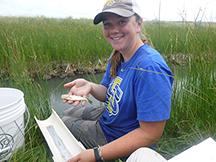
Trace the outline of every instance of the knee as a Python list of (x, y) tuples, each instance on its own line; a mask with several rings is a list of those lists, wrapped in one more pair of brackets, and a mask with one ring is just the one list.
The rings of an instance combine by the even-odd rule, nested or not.
[(72, 125), (71, 119), (72, 118), (68, 116), (64, 116), (61, 118), (63, 122), (70, 131), (72, 129), (70, 129)]
[(61, 118), (64, 123), (68, 120), (69, 117), (68, 116), (64, 116)]
[(160, 154), (155, 151), (151, 149), (146, 147), (143, 147), (138, 149), (130, 155), (127, 161), (128, 162), (140, 162), (144, 161), (149, 162), (167, 162), (167, 160), (160, 155)]

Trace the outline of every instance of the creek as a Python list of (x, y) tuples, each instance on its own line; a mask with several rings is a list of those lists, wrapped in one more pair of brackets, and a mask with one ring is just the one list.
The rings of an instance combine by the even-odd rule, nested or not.
[[(63, 115), (63, 111), (74, 106), (71, 105), (63, 102), (61, 98), (62, 93), (63, 94), (67, 94), (69, 90), (64, 88), (64, 84), (74, 80), (75, 79), (79, 78), (83, 78), (87, 80), (92, 81), (99, 84), (103, 76), (103, 74), (89, 74), (87, 75), (79, 76), (64, 78), (65, 79), (56, 78), (46, 81), (40, 81), (40, 85), (48, 90), (50, 98), (50, 102), (51, 108), (52, 108), (61, 116)], [(90, 102), (88, 102), (83, 106), (96, 106), (94, 107), (102, 106), (103, 104), (90, 95), (88, 98)]]

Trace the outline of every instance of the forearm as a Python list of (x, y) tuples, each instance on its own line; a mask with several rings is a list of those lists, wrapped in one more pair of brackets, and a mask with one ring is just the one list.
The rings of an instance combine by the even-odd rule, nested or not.
[[(115, 159), (121, 157), (127, 156), (129, 155), (137, 149), (141, 147), (147, 147), (153, 144), (160, 139), (161, 136), (163, 131), (163, 126), (156, 130), (150, 131), (139, 128), (138, 128), (131, 132), (112, 142), (107, 144), (102, 147), (102, 154), (105, 160)], [(165, 124), (164, 122), (163, 125)]]
[[(109, 159), (113, 159), (129, 155), (130, 154), (137, 149), (141, 147), (148, 146), (152, 144), (153, 144), (153, 140), (150, 140), (146, 138), (143, 138), (143, 132), (139, 129), (137, 129), (120, 138), (108, 144), (103, 146), (102, 149), (102, 154), (104, 158), (104, 159), (109, 160)], [(131, 140), (132, 139), (134, 140)]]
[(104, 102), (105, 101), (105, 97), (107, 88), (104, 86), (100, 84), (95, 84), (97, 83), (90, 82), (91, 86), (91, 91), (90, 92), (92, 96), (93, 96), (100, 101)]

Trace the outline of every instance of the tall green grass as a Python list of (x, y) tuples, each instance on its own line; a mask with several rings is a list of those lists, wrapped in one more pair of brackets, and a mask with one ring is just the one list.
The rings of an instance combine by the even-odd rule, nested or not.
[[(57, 63), (70, 63), (81, 67), (89, 64), (93, 65), (98, 62), (99, 59), (103, 60), (108, 58), (112, 50), (108, 43), (104, 39), (102, 34), (101, 25), (96, 26), (92, 24), (92, 20), (84, 19), (77, 20), (75, 19), (53, 19), (41, 17), (35, 18), (24, 18), (0, 17), (0, 70), (1, 68), (0, 74), (14, 75), (13, 72), (19, 69), (21, 74), (25, 73), (30, 76), (33, 75), (42, 75), (44, 74)], [(195, 25), (192, 23), (184, 23), (148, 22), (144, 23), (143, 33), (152, 41), (154, 46), (163, 54), (168, 56), (177, 53), (191, 54), (204, 53), (210, 55), (216, 51), (215, 41), (216, 37), (216, 25), (214, 24), (207, 23), (199, 25)]]
[(100, 27), (94, 27), (90, 20), (55, 19), (39, 18), (0, 18), (0, 54), (0, 68), (2, 69), (2, 73), (5, 72), (10, 75), (13, 75), (14, 68), (20, 68), (24, 72), (29, 74), (27, 75), (38, 74), (42, 74), (46, 73), (53, 64), (51, 62), (60, 63), (69, 63), (79, 65), (85, 65), (91, 63), (97, 63), (98, 60), (108, 55), (111, 51), (105, 41), (102, 37)]
[(216, 37), (216, 24), (214, 23), (203, 23), (199, 25), (197, 25), (191, 22), (187, 22), (183, 23), (179, 22), (175, 22), (171, 23), (167, 22), (146, 22), (146, 24), (144, 24), (145, 33), (147, 33), (147, 37), (151, 39), (154, 45), (159, 51), (168, 55), (168, 54), (181, 53), (188, 54), (192, 54), (209, 53), (207, 54), (215, 53), (216, 49), (215, 45), (214, 45), (216, 40), (215, 35)]
[(172, 102), (172, 108), (171, 119), (167, 123), (164, 135), (159, 145), (159, 149), (163, 155), (169, 158), (196, 144), (209, 137), (216, 139), (216, 106), (215, 108), (216, 102), (215, 98), (216, 96), (216, 67), (213, 62), (209, 64), (205, 62), (201, 63), (194, 62), (190, 64), (193, 66), (184, 71), (184, 76), (179, 79), (176, 78), (173, 95)]
[[(111, 51), (110, 47), (103, 38), (101, 30), (101, 26), (93, 26), (91, 20), (55, 19), (50, 19), (41, 17), (37, 18), (18, 18), (2, 17), (0, 21), (0, 76), (1, 74), (0, 86), (8, 86), (21, 89), (25, 94), (25, 100), (31, 115), (31, 119), (26, 131), (26, 147), (13, 155), (11, 161), (50, 161), (50, 156), (43, 138), (33, 118), (35, 114), (40, 120), (48, 117), (50, 113), (50, 108), (49, 93), (47, 89), (39, 84), (31, 77), (33, 74), (42, 75), (55, 63), (71, 63), (77, 66), (95, 65), (99, 59), (102, 60), (108, 58)], [(216, 25), (212, 23), (195, 24), (190, 23), (147, 22), (144, 25), (143, 31), (150, 40), (155, 48), (159, 50), (167, 60), (175, 75), (175, 83), (173, 88), (172, 109), (171, 118), (168, 122), (163, 136), (158, 145), (158, 151), (167, 158), (171, 157), (191, 146), (210, 136), (216, 139), (216, 74), (216, 48), (215, 44), (216, 40)]]

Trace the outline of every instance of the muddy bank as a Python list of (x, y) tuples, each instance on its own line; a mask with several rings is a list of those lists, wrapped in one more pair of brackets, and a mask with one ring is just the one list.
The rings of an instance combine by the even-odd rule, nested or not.
[[(106, 64), (107, 61), (98, 61), (98, 63), (94, 65), (95, 64), (83, 65), (76, 65), (68, 63), (59, 64), (57, 63), (53, 63), (53, 64), (49, 70), (43, 75), (43, 79), (48, 80), (53, 78), (60, 77), (58, 78), (72, 77), (76, 75), (92, 74), (96, 74), (105, 72)], [(187, 65), (190, 61), (190, 57), (188, 55), (180, 53), (176, 54), (171, 54), (165, 57), (166, 61), (170, 63), (172, 67), (173, 66), (183, 66)]]
[[(88, 64), (84, 64), (76, 63), (78, 64), (71, 63), (59, 62), (55, 61), (47, 63), (46, 65), (32, 64), (32, 66), (26, 67), (28, 69), (23, 69), (23, 73), (19, 76), (20, 78), (22, 74), (27, 76), (33, 79), (35, 78), (39, 78), (45, 80), (49, 80), (55, 78), (59, 78), (72, 77), (77, 75), (94, 74), (104, 73), (107, 64), (107, 60), (106, 59), (102, 61), (98, 60), (96, 64), (94, 63), (89, 62)], [(191, 60), (191, 56), (187, 54), (179, 53), (175, 54), (171, 54), (164, 56), (165, 60), (174, 68), (177, 66), (186, 67)], [(4, 69), (0, 69), (0, 78), (4, 80), (8, 80), (12, 77), (13, 79), (13, 73), (12, 75), (9, 71), (11, 70)]]
[(62, 64), (57, 63), (53, 63), (53, 64), (45, 73), (42, 78), (45, 80), (48, 80), (54, 78), (59, 78), (72, 77), (77, 75), (92, 74), (96, 74), (103, 73), (105, 72), (106, 64), (101, 62), (97, 63), (99, 64), (93, 65), (78, 65), (67, 63), (60, 63)]
[(38, 64), (30, 66), (30, 68), (28, 67), (27, 66), (25, 70), (25, 66), (21, 71), (12, 71), (11, 73), (11, 70), (7, 68), (3, 69), (0, 69), (0, 79), (5, 81), (10, 80), (15, 77), (15, 78), (19, 77), (18, 78), (28, 77), (32, 79), (36, 79), (49, 80), (55, 78), (59, 78), (72, 77), (77, 75), (94, 74), (105, 73), (106, 63), (99, 62), (96, 64), (90, 64), (86, 65), (67, 63), (51, 62), (47, 64), (45, 65), (40, 65)]

